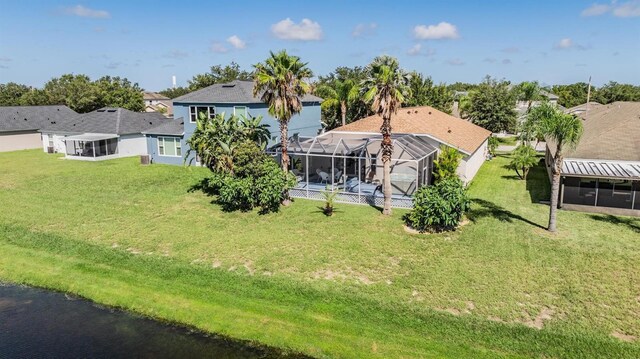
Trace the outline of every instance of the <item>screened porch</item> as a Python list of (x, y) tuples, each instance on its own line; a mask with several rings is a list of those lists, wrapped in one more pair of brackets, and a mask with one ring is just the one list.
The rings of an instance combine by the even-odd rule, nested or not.
[[(377, 205), (383, 204), (383, 167), (380, 150), (381, 135), (370, 135), (364, 138), (362, 134), (328, 133), (314, 138), (291, 137), (288, 148), (291, 170), (296, 176), (298, 184), (290, 193), (294, 197), (322, 199), (321, 192), (328, 189), (339, 192), (337, 200), (341, 202)], [(432, 167), (437, 152), (436, 148), (424, 138), (412, 135), (392, 136), (394, 148), (391, 165), (392, 206), (408, 208), (412, 206), (412, 195), (418, 188), (431, 182)], [(276, 156), (281, 155), (280, 146), (272, 147), (272, 153)]]
[(114, 134), (85, 133), (85, 134), (69, 136), (65, 138), (66, 158), (86, 160), (101, 160), (116, 157), (118, 153), (118, 136)]

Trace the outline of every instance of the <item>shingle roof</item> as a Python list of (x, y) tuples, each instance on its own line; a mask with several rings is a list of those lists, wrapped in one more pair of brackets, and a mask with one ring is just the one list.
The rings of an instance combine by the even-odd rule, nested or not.
[(116, 134), (120, 135), (140, 133), (161, 124), (172, 121), (159, 113), (151, 112), (135, 112), (120, 108), (109, 108), (105, 107), (88, 113), (79, 115), (64, 123), (56, 128), (48, 131), (55, 132), (80, 133), (99, 133)]
[(184, 135), (184, 122), (183, 118), (177, 118), (179, 119), (172, 120), (151, 128), (142, 132), (143, 134), (164, 135), (170, 135), (179, 136)]
[(153, 92), (143, 92), (143, 99), (146, 100), (170, 100), (169, 98), (159, 93)]
[[(440, 142), (459, 149), (468, 154), (475, 152), (491, 134), (491, 132), (466, 120), (460, 119), (428, 106), (410, 107), (399, 109), (396, 114), (392, 116), (391, 124), (393, 133), (404, 134), (426, 135), (434, 138)], [(373, 115), (332, 130), (333, 131), (373, 133), (378, 133), (383, 119), (378, 115)]]
[[(575, 149), (566, 148), (563, 152), (565, 158), (600, 160), (633, 161), (640, 161), (640, 102), (615, 102), (608, 105), (601, 105), (590, 109), (587, 115), (587, 119), (583, 121), (584, 132), (582, 137)], [(555, 155), (555, 143), (547, 142), (551, 153)], [(584, 119), (585, 113), (579, 115)]]
[[(215, 84), (207, 87), (184, 95), (173, 99), (173, 103), (236, 103), (240, 104), (259, 103), (263, 103), (259, 96), (253, 96), (253, 89), (254, 85), (253, 81), (243, 81), (238, 80), (223, 84)], [(302, 97), (302, 102), (322, 102), (321, 98), (308, 94)]]
[(58, 124), (77, 116), (78, 114), (66, 106), (60, 105), (54, 105), (52, 106), (4, 106), (0, 107), (0, 132), (34, 130), (40, 130), (49, 127), (54, 127)]

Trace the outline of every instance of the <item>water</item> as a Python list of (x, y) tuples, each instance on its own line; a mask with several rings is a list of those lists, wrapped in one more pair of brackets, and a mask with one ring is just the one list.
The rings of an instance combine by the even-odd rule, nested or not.
[(279, 351), (267, 348), (256, 348), (246, 344), (225, 339), (139, 317), (117, 310), (101, 307), (89, 301), (79, 299), (60, 293), (27, 287), (10, 285), (0, 283), (0, 358), (178, 358), (272, 358), (285, 357)]

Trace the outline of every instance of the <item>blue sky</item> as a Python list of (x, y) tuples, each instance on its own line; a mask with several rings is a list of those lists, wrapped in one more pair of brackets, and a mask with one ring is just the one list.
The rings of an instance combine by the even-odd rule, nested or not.
[(403, 68), (422, 72), (438, 82), (479, 82), (486, 74), (515, 81), (538, 80), (545, 84), (569, 83), (588, 80), (591, 75), (596, 86), (611, 80), (640, 85), (640, 0), (618, 1), (414, 1), (265, 1), (145, 1), (93, 1), (73, 2), (0, 0), (0, 83), (12, 81), (40, 86), (52, 77), (67, 73), (83, 73), (95, 78), (104, 75), (124, 76), (150, 90), (158, 90), (171, 86), (171, 75), (176, 75), (180, 86), (195, 74), (207, 71), (209, 66), (235, 61), (245, 68), (265, 59), (269, 50), (286, 49), (302, 58), (316, 74), (326, 74), (338, 66), (366, 65), (374, 56), (384, 53), (398, 57)]

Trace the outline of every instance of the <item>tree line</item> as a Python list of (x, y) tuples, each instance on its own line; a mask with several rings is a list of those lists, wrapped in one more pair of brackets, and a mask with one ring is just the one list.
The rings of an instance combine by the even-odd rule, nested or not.
[(51, 78), (42, 88), (38, 88), (11, 82), (4, 84), (0, 84), (0, 106), (25, 106), (48, 105), (65, 105), (79, 113), (86, 113), (104, 107), (120, 107), (139, 112), (144, 110), (142, 90), (137, 83), (133, 83), (125, 78), (105, 76), (93, 81), (86, 75), (65, 74), (59, 77)]

